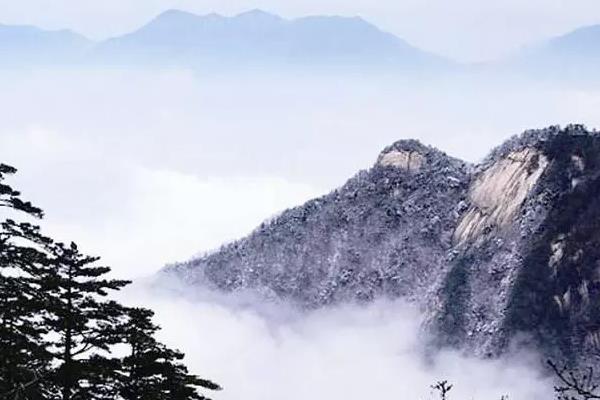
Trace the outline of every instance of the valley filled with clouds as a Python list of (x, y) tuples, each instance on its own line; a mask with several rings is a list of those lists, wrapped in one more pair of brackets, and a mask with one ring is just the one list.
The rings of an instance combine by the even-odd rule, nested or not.
[[(482, 360), (453, 349), (429, 353), (422, 327), (422, 310), (404, 300), (380, 299), (371, 304), (344, 304), (308, 312), (275, 301), (258, 300), (246, 293), (229, 294), (174, 286), (164, 275), (156, 275), (164, 266), (217, 250), (223, 244), (236, 241), (289, 208), (333, 191), (360, 171), (372, 167), (382, 149), (400, 139), (417, 139), (450, 155), (475, 164), (508, 138), (529, 129), (577, 123), (600, 128), (600, 83), (594, 73), (579, 74), (589, 64), (588, 52), (568, 69), (569, 75), (552, 63), (555, 55), (576, 48), (569, 40), (549, 41), (551, 38), (596, 22), (597, 2), (581, 1), (564, 12), (559, 2), (497, 3), (474, 9), (472, 2), (384, 2), (377, 10), (367, 12), (368, 3), (336, 1), (281, 4), (270, 0), (252, 6), (280, 12), (289, 19), (277, 19), (270, 31), (285, 35), (286, 41), (259, 33), (238, 47), (246, 32), (266, 17), (262, 13), (246, 14), (242, 28), (239, 17), (178, 15), (195, 26), (194, 32), (226, 32), (209, 55), (217, 61), (208, 69), (193, 51), (211, 35), (192, 41), (155, 36), (181, 20), (158, 23), (158, 31), (113, 41), (118, 51), (97, 56), (104, 39), (134, 31), (170, 7), (208, 15), (210, 10), (234, 16), (248, 8), (239, 2), (109, 1), (88, 7), (61, 0), (62, 7), (51, 7), (44, 1), (0, 4), (0, 48), (11, 55), (11, 46), (1, 47), (11, 24), (33, 24), (45, 29), (71, 28), (99, 42), (76, 39), (62, 31), (57, 46), (75, 46), (77, 58), (54, 59), (53, 50), (42, 59), (23, 65), (31, 53), (23, 43), (48, 32), (18, 28), (24, 57), (0, 61), (0, 162), (14, 165), (20, 171), (11, 182), (46, 212), (43, 230), (63, 241), (76, 240), (84, 251), (101, 256), (114, 275), (137, 281), (121, 295), (126, 302), (153, 308), (162, 327), (161, 339), (187, 353), (187, 362), (193, 371), (216, 379), (226, 390), (214, 397), (224, 399), (427, 399), (437, 396), (430, 387), (438, 379), (454, 382), (453, 398), (498, 399), (507, 393), (512, 398), (546, 398), (553, 388), (547, 374), (539, 366), (539, 354), (517, 346), (502, 359)], [(533, 44), (530, 52), (547, 56), (548, 70), (538, 74), (529, 62), (512, 64), (511, 56), (521, 45)], [(365, 67), (363, 61), (375, 55), (360, 51), (374, 43), (384, 43), (379, 54), (394, 54), (392, 63)], [(400, 69), (396, 51), (437, 66), (424, 72), (420, 66)], [(317, 14), (321, 35), (330, 32), (336, 39), (324, 44), (311, 34), (315, 21), (300, 17)], [(276, 62), (252, 63), (265, 49), (279, 51)], [(337, 29), (351, 29), (358, 39), (350, 44), (336, 36)], [(243, 54), (223, 68), (222, 59), (238, 51)], [(515, 20), (514, 30), (500, 30), (506, 17)], [(336, 57), (316, 57), (346, 44)], [(32, 41), (55, 50), (55, 39)], [(350, 53), (356, 64), (347, 69), (341, 61)], [(280, 63), (288, 54), (302, 53), (289, 64)], [(592, 40), (581, 46), (589, 50), (597, 43)], [(363, 18), (336, 19), (329, 14)]]

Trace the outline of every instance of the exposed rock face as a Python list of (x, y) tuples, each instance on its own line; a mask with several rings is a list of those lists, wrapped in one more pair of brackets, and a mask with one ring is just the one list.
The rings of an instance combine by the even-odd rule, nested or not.
[(480, 174), (471, 186), (469, 196), (472, 205), (461, 221), (455, 232), (454, 239), (457, 244), (461, 244), (477, 238), (489, 227), (500, 229), (509, 226), (514, 219), (527, 196), (544, 171), (548, 164), (546, 157), (539, 151), (532, 149), (526, 149), (513, 152), (494, 163)]
[(516, 339), (527, 342), (551, 356), (566, 357), (579, 362), (595, 346), (600, 325), (600, 251), (598, 247), (600, 236), (600, 137), (576, 125), (563, 130), (556, 128), (528, 132), (496, 149), (475, 172), (468, 197), (469, 207), (459, 223), (454, 236), (456, 258), (450, 263), (443, 283), (428, 305), (431, 326), (437, 333), (441, 343), (464, 347), (480, 355), (498, 355)]
[(471, 166), (415, 141), (399, 141), (383, 151), (372, 169), (360, 173), (332, 193), (285, 212), (247, 237), (207, 256), (168, 268), (167, 272), (180, 276), (193, 285), (205, 285), (222, 290), (255, 290), (269, 297), (312, 308), (344, 301), (368, 301), (378, 296), (405, 297), (422, 306), (427, 316), (426, 326), (436, 334), (438, 344), (460, 347), (478, 355), (493, 356), (504, 352), (516, 338), (537, 347), (547, 354), (580, 360), (600, 343), (600, 136), (579, 126), (570, 126), (565, 129), (554, 127), (538, 131), (529, 131), (497, 148), (479, 166)]
[(409, 172), (416, 172), (420, 170), (424, 162), (424, 157), (419, 152), (413, 151), (404, 151), (393, 150), (382, 154), (378, 163), (383, 167), (390, 166), (399, 168)]

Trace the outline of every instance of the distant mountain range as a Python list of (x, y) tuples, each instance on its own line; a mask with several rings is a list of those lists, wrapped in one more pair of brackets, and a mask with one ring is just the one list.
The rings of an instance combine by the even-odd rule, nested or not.
[(5, 26), (0, 27), (0, 48), (4, 54), (0, 65), (12, 65), (19, 62), (44, 63), (66, 63), (134, 65), (160, 65), (199, 68), (245, 68), (251, 66), (268, 67), (293, 66), (308, 67), (312, 66), (383, 67), (405, 70), (412, 69), (424, 70), (446, 68), (454, 64), (443, 58), (415, 48), (396, 36), (382, 31), (359, 17), (315, 16), (289, 20), (258, 10), (249, 11), (233, 17), (227, 17), (216, 14), (199, 15), (171, 9), (161, 14), (139, 29), (125, 35), (94, 43), (70, 31), (44, 31), (33, 27)]
[[(133, 32), (99, 42), (93, 42), (72, 31), (46, 31), (34, 27), (0, 25), (0, 66), (21, 66), (47, 64), (178, 66), (205, 69), (264, 67), (282, 68), (293, 65), (302, 68), (317, 67), (373, 67), (402, 72), (411, 71), (445, 71), (460, 70), (459, 64), (434, 54), (422, 50), (358, 17), (318, 16), (288, 19), (256, 9), (230, 18), (216, 14), (199, 15), (177, 10), (168, 10)], [(554, 77), (595, 77), (600, 66), (600, 25), (578, 29), (572, 32), (523, 49), (514, 56), (489, 66), (515, 72)]]
[(360, 18), (317, 16), (289, 20), (258, 10), (251, 11), (232, 17), (226, 17), (215, 14), (200, 16), (185, 12), (172, 10), (163, 13), (135, 32), (103, 42), (97, 46), (97, 53), (102, 59), (135, 62), (154, 62), (203, 66), (213, 66), (260, 65), (264, 64), (273, 65), (286, 64), (308, 66), (312, 65), (383, 66), (411, 68), (424, 68), (448, 66), (450, 62), (411, 46), (401, 39), (389, 33), (383, 32), (373, 25)]

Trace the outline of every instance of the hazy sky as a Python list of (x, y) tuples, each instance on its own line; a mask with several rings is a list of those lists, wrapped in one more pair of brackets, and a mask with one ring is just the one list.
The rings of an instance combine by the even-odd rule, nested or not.
[(479, 60), (497, 57), (520, 46), (549, 36), (558, 35), (584, 25), (600, 23), (600, 0), (496, 0), (492, 1), (470, 0), (352, 0), (112, 0), (0, 0), (0, 22), (10, 24), (33, 24), (48, 28), (71, 28), (94, 38), (101, 38), (126, 32), (138, 27), (160, 12), (170, 8), (177, 8), (198, 13), (218, 12), (227, 15), (235, 14), (250, 9), (259, 8), (288, 17), (319, 14), (359, 15), (422, 48), (462, 60)]

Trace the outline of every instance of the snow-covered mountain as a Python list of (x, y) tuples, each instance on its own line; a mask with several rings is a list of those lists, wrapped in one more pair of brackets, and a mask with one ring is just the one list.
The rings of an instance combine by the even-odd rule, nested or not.
[(600, 343), (600, 157), (600, 136), (577, 124), (563, 129), (556, 127), (526, 132), (497, 148), (479, 165), (471, 165), (414, 141), (400, 141), (385, 149), (373, 167), (358, 174), (332, 193), (285, 212), (260, 226), (249, 236), (206, 256), (168, 267), (163, 273), (180, 278), (197, 290), (205, 288), (226, 292), (251, 291), (273, 301), (294, 304), (303, 308), (318, 308), (345, 302), (368, 302), (379, 297), (406, 298), (422, 307), (427, 317), (426, 326), (434, 335), (438, 344), (460, 347), (480, 356), (501, 355), (517, 340), (540, 349), (548, 355), (581, 359)]

